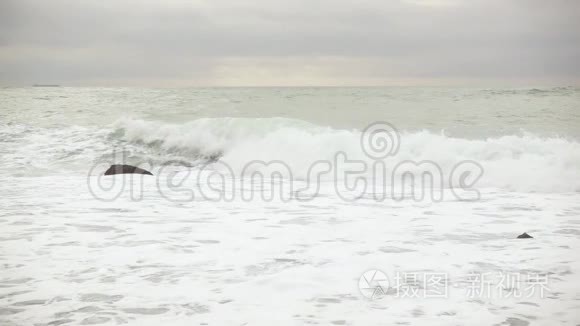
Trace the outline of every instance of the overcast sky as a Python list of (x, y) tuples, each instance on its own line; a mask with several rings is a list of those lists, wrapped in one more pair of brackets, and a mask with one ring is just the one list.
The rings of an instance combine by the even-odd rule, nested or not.
[(580, 77), (580, 1), (568, 0), (244, 0), (99, 0), (89, 1), (67, 0), (0, 0), (0, 85), (27, 85), (35, 83), (52, 83), (88, 86), (253, 86), (363, 85), (528, 84), (578, 84)]

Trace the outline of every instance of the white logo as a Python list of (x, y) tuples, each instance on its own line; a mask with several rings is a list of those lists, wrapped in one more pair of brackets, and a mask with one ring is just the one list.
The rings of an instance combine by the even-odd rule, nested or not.
[(369, 270), (362, 275), (359, 280), (359, 288), (362, 295), (371, 300), (379, 298), (385, 295), (389, 287), (389, 281), (386, 275), (382, 272), (378, 270)]

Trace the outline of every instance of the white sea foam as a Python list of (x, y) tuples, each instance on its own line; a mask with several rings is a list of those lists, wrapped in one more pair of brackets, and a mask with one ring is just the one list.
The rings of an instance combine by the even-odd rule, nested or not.
[[(338, 325), (476, 325), (577, 324), (580, 263), (574, 253), (579, 246), (580, 193), (561, 193), (578, 189), (578, 90), (496, 90), (388, 88), (350, 89), (185, 89), (175, 90), (66, 88), (0, 89), (0, 184), (0, 325), (78, 325), (82, 324), (173, 325), (286, 325), (309, 324)], [(459, 201), (446, 188), (443, 202), (421, 203), (412, 200), (394, 201), (363, 196), (348, 202), (334, 192), (333, 183), (325, 181), (319, 195), (308, 202), (234, 198), (230, 201), (197, 197), (188, 201), (171, 200), (159, 191), (158, 177), (167, 176), (158, 169), (155, 177), (86, 175), (95, 162), (116, 162), (112, 150), (124, 150), (129, 164), (151, 161), (157, 169), (168, 160), (189, 161), (194, 169), (175, 167), (182, 174), (199, 171), (197, 163), (217, 158), (239, 170), (248, 160), (284, 160), (299, 174), (315, 160), (332, 158), (337, 151), (344, 151), (352, 159), (369, 159), (360, 149), (358, 128), (378, 119), (391, 122), (402, 130), (399, 154), (386, 160), (431, 160), (448, 169), (459, 160), (474, 159), (486, 169), (478, 183), (482, 197), (476, 201)], [(391, 282), (385, 297), (370, 301), (359, 288), (361, 275), (375, 268), (385, 273)], [(99, 201), (88, 186), (93, 181), (128, 180), (114, 201)], [(434, 287), (422, 281), (429, 274), (446, 277), (448, 293), (442, 298), (426, 297)], [(545, 276), (548, 284), (543, 296), (528, 277)], [(515, 239), (522, 231), (531, 234), (534, 239)], [(239, 192), (242, 187), (237, 179), (228, 179)], [(282, 118), (256, 119), (255, 117), (293, 117), (311, 122)], [(143, 197), (133, 197), (133, 188), (143, 192)], [(198, 119), (229, 116), (246, 118)], [(570, 138), (546, 137), (558, 133)], [(117, 120), (127, 114), (135, 119)], [(411, 277), (397, 280), (404, 272)], [(518, 133), (520, 127), (533, 133)], [(296, 180), (294, 190), (304, 182)]]

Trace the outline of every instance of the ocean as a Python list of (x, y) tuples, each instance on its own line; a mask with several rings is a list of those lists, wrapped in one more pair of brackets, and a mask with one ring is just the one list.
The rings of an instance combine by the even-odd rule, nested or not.
[[(182, 89), (33, 87), (0, 89), (0, 325), (307, 325), (547, 325), (580, 323), (580, 261), (575, 253), (580, 243), (580, 88), (564, 87), (504, 88), (386, 87), (378, 88), (200, 88)], [(102, 175), (111, 164), (129, 164), (145, 168), (155, 175)], [(534, 238), (517, 239), (524, 231)]]

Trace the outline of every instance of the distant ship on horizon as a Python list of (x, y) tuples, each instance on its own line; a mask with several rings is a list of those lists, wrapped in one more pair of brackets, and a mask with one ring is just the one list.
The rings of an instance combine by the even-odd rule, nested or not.
[(60, 85), (56, 84), (34, 84), (33, 87), (61, 87)]

